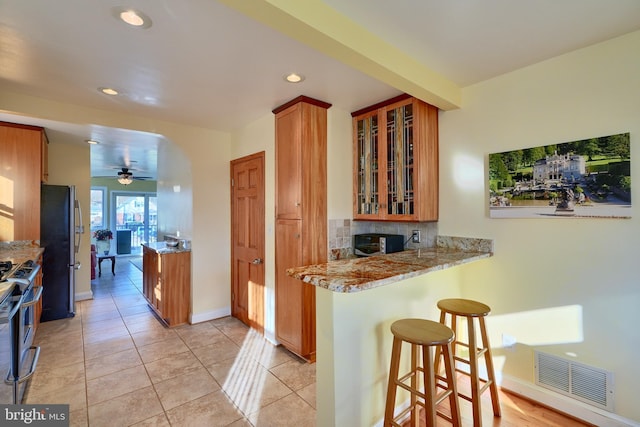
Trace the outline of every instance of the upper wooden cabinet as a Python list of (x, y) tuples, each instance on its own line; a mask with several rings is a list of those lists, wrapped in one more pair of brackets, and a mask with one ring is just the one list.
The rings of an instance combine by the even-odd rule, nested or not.
[(327, 111), (331, 104), (301, 96), (273, 110), (275, 117), (276, 163), (276, 195), (275, 206), (277, 219), (310, 219), (324, 209), (326, 212), (326, 187)]
[(403, 95), (352, 113), (353, 121), (354, 151), (354, 219), (367, 220), (408, 221), (438, 221), (438, 108), (407, 95)]
[(40, 240), (40, 186), (47, 172), (46, 143), (46, 136), (43, 128), (18, 124), (0, 122), (0, 240), (4, 241), (21, 240)]

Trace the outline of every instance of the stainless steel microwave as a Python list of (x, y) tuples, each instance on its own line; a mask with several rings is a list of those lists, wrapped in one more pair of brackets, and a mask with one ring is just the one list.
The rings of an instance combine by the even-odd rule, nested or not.
[(354, 254), (358, 256), (368, 256), (379, 255), (403, 251), (404, 249), (404, 236), (400, 235), (375, 233), (369, 233), (367, 234), (360, 234), (354, 235), (354, 241), (353, 245), (354, 249)]

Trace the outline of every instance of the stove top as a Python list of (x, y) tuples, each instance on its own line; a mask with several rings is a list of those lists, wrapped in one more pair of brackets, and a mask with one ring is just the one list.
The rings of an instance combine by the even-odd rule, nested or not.
[(35, 277), (40, 267), (32, 260), (29, 260), (20, 264), (14, 264), (10, 261), (0, 261), (0, 282), (8, 281), (13, 282), (17, 282), (24, 285), (30, 284)]
[(13, 270), (18, 266), (14, 264), (10, 261), (0, 261), (0, 281), (4, 281), (5, 280), (13, 274)]

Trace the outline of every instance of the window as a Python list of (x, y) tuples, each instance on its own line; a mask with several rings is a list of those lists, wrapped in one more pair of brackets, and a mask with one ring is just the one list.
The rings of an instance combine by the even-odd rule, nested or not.
[(107, 228), (106, 217), (106, 187), (91, 187), (91, 204), (90, 221), (92, 230), (96, 229)]

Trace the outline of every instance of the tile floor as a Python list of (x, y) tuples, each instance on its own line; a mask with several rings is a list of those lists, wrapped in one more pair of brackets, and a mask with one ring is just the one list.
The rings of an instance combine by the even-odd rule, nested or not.
[(235, 426), (315, 426), (315, 365), (305, 363), (281, 347), (275, 347), (236, 319), (229, 317), (198, 324), (167, 329), (153, 316), (140, 292), (142, 273), (126, 258), (117, 258), (116, 275), (112, 276), (109, 268), (103, 269), (102, 277), (91, 282), (95, 299), (77, 303), (76, 318), (41, 323), (35, 340), (41, 348), (40, 360), (25, 399), (26, 403), (66, 403), (70, 405), (71, 426)]

